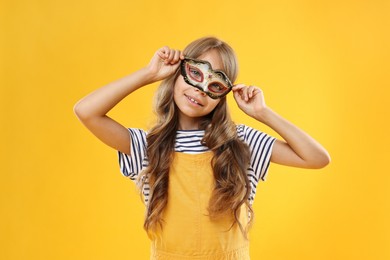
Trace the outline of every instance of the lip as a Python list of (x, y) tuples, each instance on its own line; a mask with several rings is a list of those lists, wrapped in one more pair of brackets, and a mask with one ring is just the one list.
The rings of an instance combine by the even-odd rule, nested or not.
[(192, 96), (191, 96), (184, 94), (184, 95), (187, 99), (187, 100), (193, 104), (200, 106), (204, 107), (203, 106), (203, 105), (200, 101), (200, 100)]

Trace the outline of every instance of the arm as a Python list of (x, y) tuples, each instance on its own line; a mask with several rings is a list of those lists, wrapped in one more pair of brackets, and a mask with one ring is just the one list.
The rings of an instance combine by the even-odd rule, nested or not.
[(240, 84), (233, 87), (234, 97), (238, 105), (245, 113), (275, 130), (285, 141), (277, 140), (274, 145), (271, 157), (271, 161), (280, 164), (290, 166), (305, 168), (321, 168), (326, 166), (330, 161), (330, 157), (327, 151), (315, 140), (302, 130), (276, 113), (265, 105), (265, 103), (262, 91), (257, 87)]
[(179, 61), (183, 58), (180, 51), (170, 49), (167, 47), (163, 47), (156, 52), (149, 64), (145, 67), (125, 77), (111, 83), (93, 92), (82, 99), (74, 106), (74, 112), (79, 119), (96, 137), (109, 146), (124, 153), (130, 154), (130, 136), (128, 131), (125, 127), (106, 115), (109, 111), (128, 95), (141, 87), (163, 79), (174, 73), (179, 65)]

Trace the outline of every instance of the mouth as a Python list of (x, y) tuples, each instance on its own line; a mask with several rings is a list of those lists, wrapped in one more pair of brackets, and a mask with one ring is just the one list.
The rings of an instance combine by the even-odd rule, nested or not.
[(195, 98), (192, 97), (185, 94), (185, 97), (192, 103), (203, 107), (203, 104), (199, 103), (201, 102)]

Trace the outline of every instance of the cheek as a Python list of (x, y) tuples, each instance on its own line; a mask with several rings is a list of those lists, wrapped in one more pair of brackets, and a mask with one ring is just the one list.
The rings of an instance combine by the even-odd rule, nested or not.
[(182, 76), (179, 76), (176, 80), (174, 86), (174, 91), (177, 92), (181, 90), (183, 90), (189, 86), (184, 80)]
[(177, 103), (179, 96), (180, 98), (187, 87), (188, 89), (188, 85), (180, 75), (176, 80), (173, 87), (173, 94), (175, 103)]
[(220, 101), (220, 99), (214, 99), (208, 98), (209, 100), (208, 105), (209, 103), (210, 109), (211, 107), (213, 111), (219, 103)]

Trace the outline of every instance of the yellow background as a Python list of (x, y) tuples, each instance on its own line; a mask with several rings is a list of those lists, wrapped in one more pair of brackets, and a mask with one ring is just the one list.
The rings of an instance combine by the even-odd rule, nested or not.
[[(88, 93), (147, 64), (156, 49), (165, 45), (180, 49), (196, 38), (207, 35), (215, 35), (229, 42), (236, 51), (240, 62), (239, 82), (258, 85), (264, 90), (267, 104), (280, 114), (305, 130), (323, 144), (331, 154), (332, 162), (326, 169), (307, 170), (271, 165), (267, 180), (259, 185), (255, 203), (256, 219), (252, 232), (251, 255), (254, 260), (302, 259), (390, 259), (390, 236), (389, 107), (389, 54), (390, 2), (385, 0), (347, 1), (333, 0), (307, 1), (212, 1), (208, 0), (190, 1), (82, 1), (78, 0), (38, 1), (4, 0), (0, 7), (1, 126), (0, 237), (0, 259), (148, 259), (149, 243), (143, 229), (143, 206), (132, 182), (121, 176), (115, 151), (102, 144), (79, 123), (73, 112), (73, 105)], [(148, 127), (151, 121), (151, 101), (156, 84), (138, 91), (119, 104), (109, 115), (128, 127)], [(230, 95), (229, 102), (234, 120), (276, 135), (273, 131), (239, 112)]]

